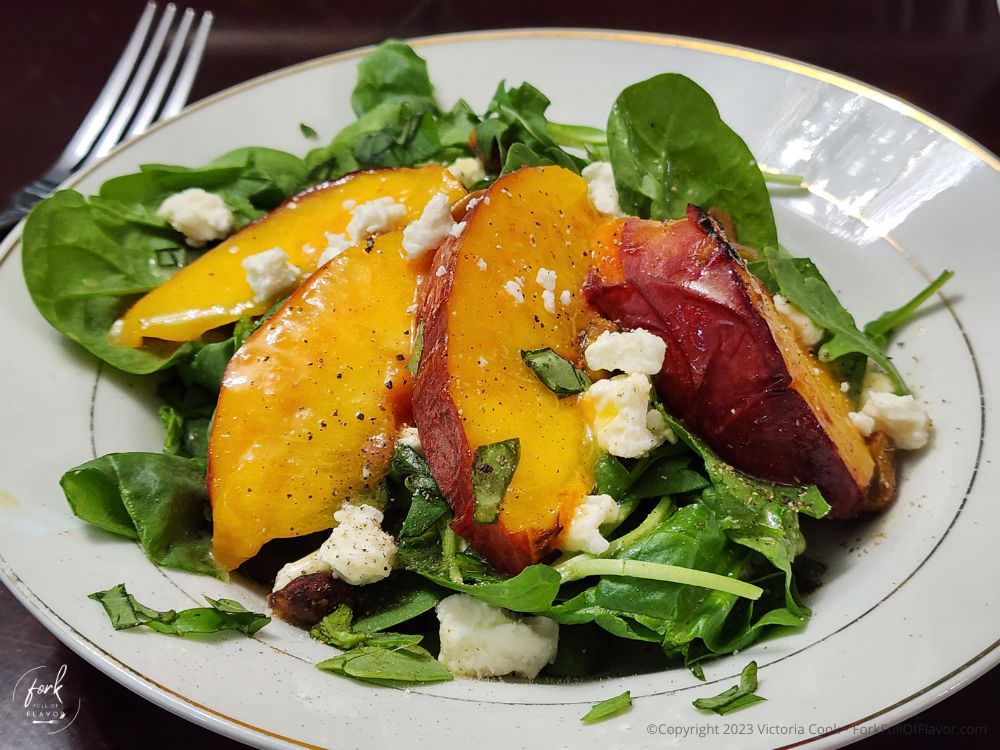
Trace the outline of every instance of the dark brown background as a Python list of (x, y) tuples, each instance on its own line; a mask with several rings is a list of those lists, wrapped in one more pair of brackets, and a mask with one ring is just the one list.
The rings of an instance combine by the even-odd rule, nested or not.
[[(1000, 153), (1000, 18), (995, 0), (771, 0), (767, 2), (687, 0), (632, 2), (424, 0), (349, 3), (314, 0), (203, 0), (198, 7), (216, 12), (216, 22), (192, 97), (197, 99), (248, 78), (313, 57), (378, 41), (387, 36), (403, 37), (473, 29), (525, 26), (579, 26), (624, 28), (689, 35), (736, 43), (797, 58), (867, 81), (907, 99), (960, 128), (992, 150)], [(39, 174), (57, 154), (101, 87), (141, 9), (139, 0), (15, 0), (0, 8), (0, 67), (5, 101), (0, 119), (0, 198)], [(8, 689), (30, 666), (68, 664), (68, 690), (84, 698), (80, 717), (66, 732), (48, 737), (24, 725), (6, 698), (0, 699), (0, 748), (178, 748), (234, 748), (238, 745), (206, 732), (147, 703), (92, 669), (49, 635), (0, 586), (0, 689)], [(868, 750), (898, 747), (998, 747), (1000, 736), (995, 697), (1000, 689), (1000, 669), (898, 729), (863, 741)]]

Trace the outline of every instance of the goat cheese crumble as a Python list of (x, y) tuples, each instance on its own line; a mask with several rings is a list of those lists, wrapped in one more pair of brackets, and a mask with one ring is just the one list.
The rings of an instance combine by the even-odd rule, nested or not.
[(609, 543), (600, 532), (601, 525), (617, 521), (620, 509), (618, 503), (608, 494), (585, 496), (575, 509), (572, 517), (562, 537), (561, 546), (562, 551), (577, 551), (595, 554), (602, 554), (608, 549)]
[(157, 215), (168, 222), (175, 230), (184, 234), (187, 244), (193, 247), (203, 247), (207, 242), (225, 238), (231, 232), (234, 222), (234, 216), (221, 197), (200, 188), (190, 188), (168, 196), (159, 206)]
[(485, 178), (486, 174), (483, 162), (476, 158), (470, 157), (462, 157), (457, 159), (445, 168), (453, 175), (467, 188), (469, 188)]
[(440, 653), (438, 658), (453, 674), (474, 677), (499, 676), (514, 674), (530, 680), (535, 678), (544, 666), (554, 660), (557, 652), (559, 626), (554, 620), (539, 616), (528, 616), (516, 618), (507, 612), (465, 594), (454, 594), (438, 602), (436, 609), (440, 625)]
[(650, 428), (650, 399), (652, 388), (649, 377), (641, 374), (628, 374), (595, 382), (582, 396), (582, 402), (599, 446), (609, 454), (626, 458), (638, 458), (670, 438), (665, 423), (659, 431)]
[(896, 447), (906, 450), (916, 450), (924, 447), (930, 439), (931, 421), (925, 406), (909, 394), (900, 396), (893, 393), (892, 383), (883, 373), (869, 372), (866, 376), (861, 400), (862, 408), (857, 412), (851, 412), (848, 417), (862, 435), (867, 437), (877, 430), (882, 431), (889, 435)]
[(637, 329), (627, 332), (602, 332), (585, 350), (585, 359), (588, 367), (593, 370), (618, 370), (631, 374), (655, 375), (661, 370), (666, 352), (665, 343), (657, 336), (644, 329)]
[(780, 294), (775, 294), (773, 300), (776, 308), (787, 320), (800, 343), (811, 350), (823, 339), (824, 330), (816, 325), (803, 311)]
[(426, 204), (419, 218), (406, 226), (403, 232), (402, 245), (405, 252), (410, 259), (417, 259), (434, 250), (449, 236), (456, 225), (451, 215), (451, 204), (447, 195), (438, 192)]
[(326, 232), (327, 245), (319, 258), (317, 266), (321, 266), (337, 257), (354, 244), (343, 234)]
[(299, 281), (301, 273), (297, 267), (288, 262), (288, 255), (280, 248), (276, 247), (244, 258), (242, 262), (248, 284), (253, 291), (255, 303), (263, 304), (295, 287)]
[(596, 161), (583, 168), (581, 174), (588, 184), (588, 195), (593, 206), (600, 213), (612, 216), (624, 216), (619, 205), (619, 200), (611, 164), (605, 161)]
[(384, 196), (359, 205), (353, 210), (352, 217), (347, 227), (347, 234), (355, 244), (372, 234), (390, 231), (398, 226), (406, 217), (407, 210), (405, 206), (394, 201), (392, 197)]
[(417, 428), (412, 426), (407, 426), (402, 429), (398, 435), (397, 442), (402, 444), (423, 455), (423, 448), (420, 436)]
[(524, 302), (524, 296), (522, 282), (516, 278), (508, 281), (504, 284), (503, 288), (514, 300), (516, 304), (520, 304)]

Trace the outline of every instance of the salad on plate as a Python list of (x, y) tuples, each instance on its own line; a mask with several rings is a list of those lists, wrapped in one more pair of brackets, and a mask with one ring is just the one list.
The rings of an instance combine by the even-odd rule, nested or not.
[[(860, 327), (812, 261), (780, 245), (769, 191), (799, 191), (801, 178), (762, 171), (744, 141), (721, 118), (709, 94), (684, 75), (665, 73), (627, 87), (616, 98), (604, 130), (549, 121), (549, 99), (530, 84), (499, 84), (485, 111), (439, 105), (423, 59), (402, 42), (387, 41), (361, 61), (351, 103), (357, 119), (303, 157), (262, 147), (238, 148), (199, 168), (154, 164), (105, 182), (95, 196), (62, 189), (35, 207), (23, 230), (23, 271), (34, 304), (52, 326), (115, 370), (155, 381), (165, 435), (162, 451), (102, 455), (67, 471), (60, 481), (72, 512), (85, 522), (138, 542), (153, 564), (226, 579), (232, 574), (267, 585), (269, 612), (335, 648), (320, 669), (379, 686), (400, 686), (463, 677), (574, 678), (683, 664), (699, 676), (704, 662), (806, 624), (810, 616), (796, 583), (806, 547), (800, 516), (828, 523), (883, 511), (895, 501), (899, 452), (925, 448), (932, 421), (886, 353), (889, 339), (951, 276), (945, 272), (901, 306)], [(120, 584), (94, 594), (118, 629), (141, 626), (174, 635), (232, 630), (254, 636), (271, 618), (227, 598), (190, 610), (154, 610)], [(756, 666), (750, 663), (739, 686), (695, 705), (721, 713), (756, 702)], [(594, 708), (587, 722), (628, 707), (627, 693)]]

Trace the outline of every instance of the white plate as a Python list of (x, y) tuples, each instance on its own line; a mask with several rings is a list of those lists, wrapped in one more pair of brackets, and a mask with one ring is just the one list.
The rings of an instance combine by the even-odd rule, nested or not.
[[(857, 82), (796, 62), (735, 47), (675, 37), (600, 31), (544, 30), (475, 33), (417, 40), (444, 103), (463, 96), (482, 109), (498, 79), (529, 80), (553, 97), (552, 119), (602, 126), (614, 95), (627, 84), (666, 70), (686, 73), (712, 92), (724, 116), (769, 168), (805, 175), (811, 190), (775, 199), (782, 241), (796, 252), (814, 257), (861, 321), (904, 299), (944, 266), (958, 273), (932, 311), (907, 327), (893, 351), (900, 368), (930, 407), (937, 429), (932, 447), (905, 462), (900, 498), (892, 511), (866, 524), (824, 526), (812, 552), (833, 564), (827, 583), (809, 600), (816, 614), (806, 629), (710, 664), (705, 685), (682, 669), (636, 677), (558, 685), (465, 681), (402, 691), (361, 686), (312, 668), (329, 650), (279, 621), (254, 638), (207, 643), (111, 629), (102, 610), (85, 595), (124, 580), (143, 600), (162, 608), (190, 606), (201, 593), (224, 594), (262, 607), (260, 590), (153, 568), (136, 546), (89, 528), (71, 516), (56, 482), (65, 469), (107, 451), (159, 448), (161, 434), (151, 401), (141, 387), (104, 370), (49, 328), (33, 308), (22, 283), (17, 236), (0, 272), (0, 324), (7, 340), (0, 366), (2, 441), (0, 445), (0, 571), (7, 585), (53, 633), (98, 668), (154, 702), (209, 728), (260, 747), (425, 745), (494, 748), (549, 743), (577, 747), (773, 747), (797, 744), (833, 748), (914, 714), (977, 677), (998, 661), (999, 549), (997, 434), (985, 428), (997, 413), (1000, 338), (996, 334), (1000, 264), (992, 223), (1000, 206), (1000, 162), (983, 148), (921, 111)], [(124, 147), (70, 182), (85, 193), (144, 162), (199, 164), (234, 146), (257, 144), (303, 152), (299, 122), (311, 123), (325, 140), (351, 119), (348, 99), (361, 49), (289, 68), (218, 94)], [(727, 687), (750, 657), (758, 660), (764, 703), (726, 718), (700, 715), (689, 702)], [(637, 700), (630, 714), (593, 726), (579, 724), (587, 705), (627, 689)]]

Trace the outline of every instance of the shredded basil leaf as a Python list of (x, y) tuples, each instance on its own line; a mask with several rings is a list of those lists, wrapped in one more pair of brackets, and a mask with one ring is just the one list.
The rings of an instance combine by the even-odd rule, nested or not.
[(570, 362), (550, 348), (545, 348), (534, 350), (520, 350), (521, 357), (524, 362), (547, 388), (561, 398), (581, 393), (587, 389), (591, 384), (589, 377)]
[(600, 702), (594, 705), (587, 714), (581, 717), (581, 721), (588, 724), (597, 722), (619, 714), (631, 708), (632, 702), (630, 691), (625, 691), (619, 695)]
[(309, 139), (313, 140), (318, 138), (318, 133), (313, 127), (303, 122), (299, 124), (299, 128), (303, 136)]
[(410, 357), (406, 367), (410, 373), (415, 375), (418, 370), (422, 356), (424, 340), (423, 329), (423, 321), (417, 327), (413, 343)]
[(725, 715), (731, 712), (765, 700), (765, 698), (755, 694), (758, 686), (757, 673), (757, 665), (755, 661), (751, 661), (742, 671), (739, 685), (734, 686), (715, 696), (693, 700), (693, 705), (699, 709), (712, 711), (720, 715)]
[(518, 437), (482, 446), (476, 449), (474, 461), (472, 478), (474, 497), (474, 507), (473, 514), (474, 520), (480, 523), (494, 523), (498, 517), (504, 495), (513, 477), (520, 458), (520, 441)]
[(446, 667), (420, 646), (412, 645), (394, 649), (390, 649), (373, 646), (360, 646), (316, 665), (319, 669), (360, 681), (379, 685), (400, 687), (413, 684), (448, 681), (454, 678)]

